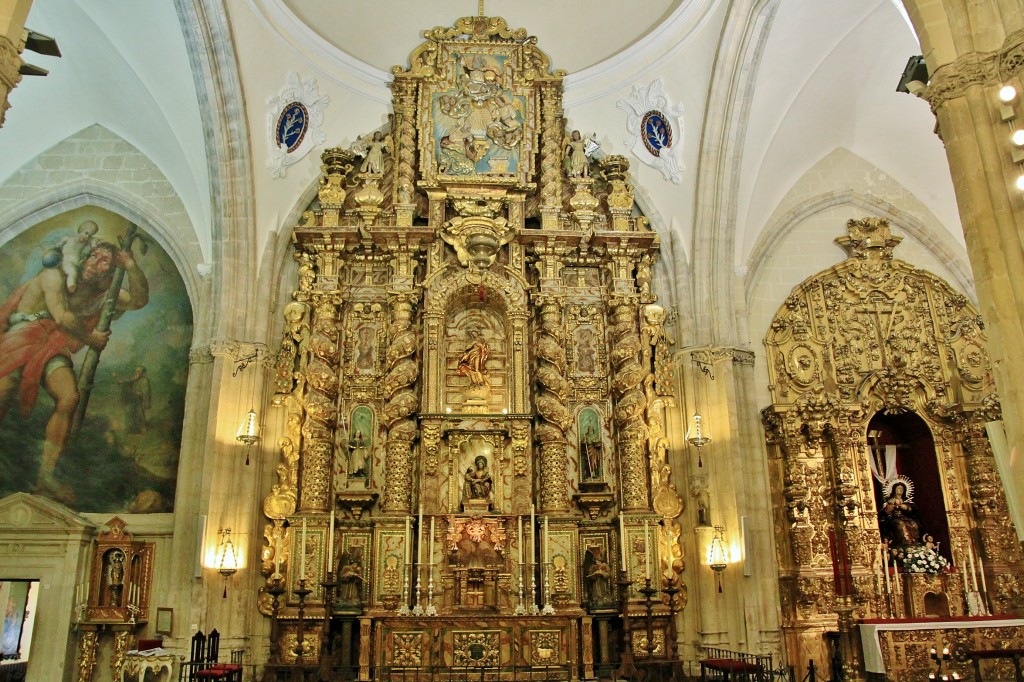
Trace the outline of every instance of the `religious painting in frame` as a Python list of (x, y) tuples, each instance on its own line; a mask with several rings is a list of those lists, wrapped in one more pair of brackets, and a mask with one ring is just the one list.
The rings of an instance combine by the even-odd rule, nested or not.
[[(20, 473), (0, 478), (0, 497), (19, 491), (40, 494), (82, 512), (139, 513), (170, 512), (173, 508), (193, 326), (192, 309), (183, 281), (171, 257), (145, 229), (112, 212), (95, 206), (82, 206), (40, 222), (0, 245), (0, 470)], [(120, 276), (123, 280), (113, 310), (104, 311), (103, 301)], [(130, 238), (130, 256), (124, 255), (118, 245)], [(54, 318), (63, 316), (68, 322), (58, 328)], [(102, 332), (104, 317), (109, 317), (108, 332)]]

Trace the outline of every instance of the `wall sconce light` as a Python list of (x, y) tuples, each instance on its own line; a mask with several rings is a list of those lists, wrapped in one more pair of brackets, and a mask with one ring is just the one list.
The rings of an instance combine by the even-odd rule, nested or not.
[(721, 575), (728, 565), (728, 560), (723, 535), (725, 529), (721, 526), (715, 526), (715, 534), (708, 549), (707, 558), (708, 565), (715, 573), (718, 592), (722, 592)]
[(687, 434), (687, 441), (697, 449), (698, 457), (698, 466), (702, 468), (702, 456), (701, 454), (702, 448), (712, 441), (707, 429), (703, 424), (703, 419), (699, 412), (695, 412), (692, 418), (692, 422)]
[(225, 581), (223, 593), (223, 598), (227, 597), (227, 581), (238, 571), (238, 559), (236, 550), (231, 540), (231, 528), (225, 528), (219, 532), (218, 555), (217, 570), (223, 576)]

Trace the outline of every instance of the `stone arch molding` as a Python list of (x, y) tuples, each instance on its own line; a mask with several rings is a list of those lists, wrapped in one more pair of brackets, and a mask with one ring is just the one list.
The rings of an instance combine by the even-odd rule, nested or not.
[(760, 234), (747, 261), (748, 276), (745, 281), (745, 299), (749, 305), (761, 280), (761, 276), (781, 242), (803, 221), (836, 206), (851, 206), (880, 219), (884, 218), (904, 231), (930, 250), (936, 258), (945, 263), (955, 278), (956, 284), (972, 298), (976, 299), (973, 277), (964, 252), (918, 217), (881, 198), (849, 189), (843, 189), (818, 194), (805, 199), (772, 221)]

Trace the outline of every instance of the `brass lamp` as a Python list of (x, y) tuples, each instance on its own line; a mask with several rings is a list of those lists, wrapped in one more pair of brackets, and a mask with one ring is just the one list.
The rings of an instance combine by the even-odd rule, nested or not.
[(692, 424), (687, 433), (687, 441), (697, 449), (698, 455), (698, 466), (702, 467), (701, 449), (712, 441), (709, 433), (703, 423), (703, 419), (699, 412), (695, 412), (692, 418)]
[(219, 532), (220, 539), (218, 549), (218, 559), (217, 570), (225, 579), (223, 594), (224, 599), (227, 595), (227, 581), (238, 571), (238, 559), (236, 551), (231, 539), (231, 528), (225, 528)]
[(723, 537), (724, 529), (722, 526), (715, 526), (715, 534), (708, 548), (707, 559), (708, 566), (715, 572), (718, 592), (722, 592), (721, 577), (721, 573), (728, 567), (728, 559), (725, 545)]

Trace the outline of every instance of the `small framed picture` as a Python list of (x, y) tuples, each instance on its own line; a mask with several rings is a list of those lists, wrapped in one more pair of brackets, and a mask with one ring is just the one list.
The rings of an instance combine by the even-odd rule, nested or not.
[(156, 610), (156, 617), (155, 632), (159, 634), (172, 635), (173, 617), (173, 609), (169, 608), (158, 607)]

